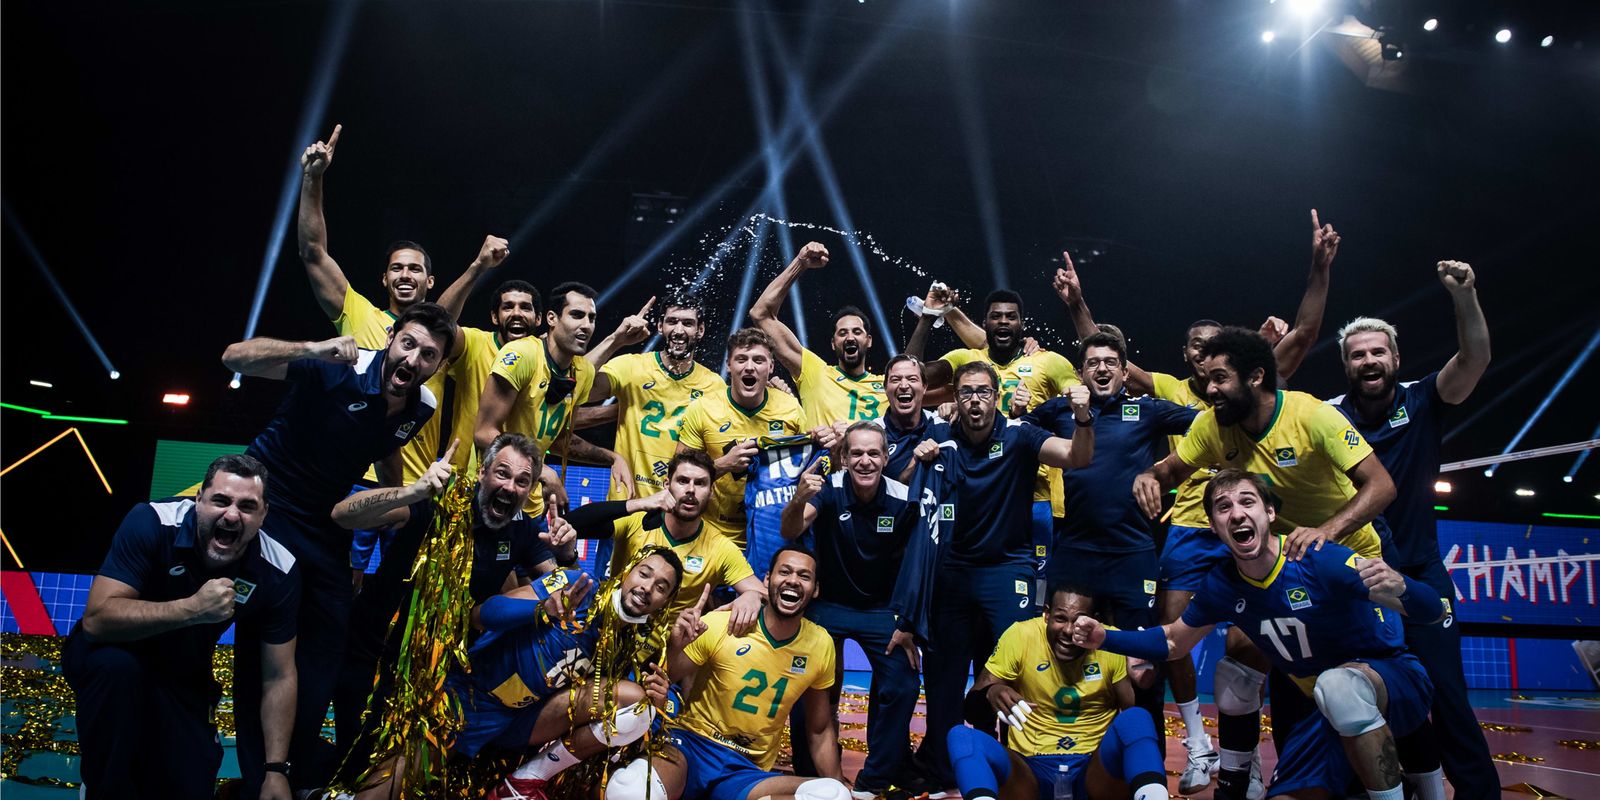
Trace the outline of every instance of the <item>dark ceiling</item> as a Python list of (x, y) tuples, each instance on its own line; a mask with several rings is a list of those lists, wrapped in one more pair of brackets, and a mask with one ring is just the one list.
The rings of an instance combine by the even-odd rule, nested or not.
[[(1406, 378), (1438, 368), (1455, 348), (1450, 304), (1432, 269), (1442, 257), (1473, 262), (1495, 339), (1495, 364), (1474, 397), (1454, 415), (1446, 459), (1498, 454), (1600, 328), (1594, 246), (1600, 127), (1600, 42), (1593, 10), (1551, 5), (1506, 48), (1487, 42), (1495, 3), (1458, 3), (1435, 39), (1410, 41), (1406, 93), (1369, 89), (1336, 57), (1329, 33), (1308, 41), (1272, 20), (1279, 7), (1260, 2), (821, 0), (812, 3), (401, 1), (359, 5), (316, 134), (346, 126), (327, 185), (331, 249), (359, 289), (376, 300), (384, 244), (400, 237), (424, 242), (447, 282), (473, 257), (484, 235), (523, 232), (501, 273), (543, 286), (578, 277), (610, 292), (603, 330), (667, 283), (696, 273), (750, 204), (770, 213), (751, 79), (754, 65), (781, 126), (795, 79), (854, 224), (884, 252), (862, 257), (903, 343), (908, 318), (894, 309), (935, 275), (979, 297), (995, 285), (997, 252), (1006, 282), (1023, 291), (1044, 340), (1061, 345), (1067, 322), (1047, 283), (1063, 245), (1088, 258), (1081, 268), (1096, 317), (1123, 325), (1146, 366), (1176, 371), (1183, 328), (1198, 316), (1254, 325), (1268, 314), (1291, 318), (1304, 283), (1312, 206), (1344, 235), (1322, 337), (1356, 314), (1384, 314), (1401, 329)], [(3, 391), (6, 402), (64, 413), (129, 418), (130, 427), (86, 426), (106, 447), (107, 474), (129, 487), (111, 503), (84, 495), (90, 527), (110, 526), (147, 483), (153, 437), (246, 442), (267, 419), (278, 392), (258, 382), (230, 392), (219, 353), (243, 334), (289, 166), (308, 142), (298, 132), (341, 7), (305, 2), (20, 2), (4, 5), (4, 199), (123, 377), (112, 383), (8, 225), (3, 244)], [(1594, 462), (1563, 487), (1572, 455), (1507, 465), (1493, 481), (1462, 474), (1453, 504), (1480, 516), (1600, 511)], [(329, 336), (295, 255), (291, 228), (262, 307), (259, 334), (302, 339)], [(1599, 372), (1591, 363), (1552, 402), (1518, 448), (1591, 439)], [(787, 219), (844, 228), (801, 136), (785, 138)], [(814, 338), (825, 308), (864, 297), (843, 237), (800, 229), (836, 251), (827, 275), (801, 284)], [(678, 195), (705, 214), (676, 226), (633, 219), (635, 193)], [(7, 465), (61, 429), (6, 410), (2, 454)], [(1324, 343), (1295, 378), (1295, 387), (1325, 396), (1343, 391), (1335, 350)], [(731, 316), (750, 237), (746, 236), (707, 286)], [(6, 479), (5, 495), (65, 492), (20, 470)], [(617, 280), (661, 235), (680, 233), (628, 283)], [(787, 259), (767, 237), (756, 289)], [(487, 292), (469, 302), (465, 321), (486, 323)], [(168, 389), (195, 396), (181, 412), (158, 403)], [(50, 471), (77, 492), (79, 465)], [(8, 502), (7, 529), (34, 513)], [(1514, 499), (1512, 486), (1537, 487), (1536, 501)], [(1547, 28), (1558, 42), (1546, 50), (1531, 43)], [(1404, 17), (1427, 4), (1387, 4)]]

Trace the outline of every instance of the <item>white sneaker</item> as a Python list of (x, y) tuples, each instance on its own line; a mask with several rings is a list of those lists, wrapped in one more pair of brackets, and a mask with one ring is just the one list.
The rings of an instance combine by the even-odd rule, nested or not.
[(1251, 766), (1250, 781), (1247, 791), (1247, 800), (1261, 800), (1265, 795), (1265, 789), (1262, 779), (1262, 766), (1259, 745), (1254, 752)]
[(1212, 776), (1216, 774), (1220, 763), (1219, 753), (1213, 748), (1209, 735), (1203, 739), (1193, 740), (1185, 740), (1183, 744), (1188, 753), (1187, 762), (1179, 783), (1179, 794), (1188, 795), (1196, 793), (1210, 784)]

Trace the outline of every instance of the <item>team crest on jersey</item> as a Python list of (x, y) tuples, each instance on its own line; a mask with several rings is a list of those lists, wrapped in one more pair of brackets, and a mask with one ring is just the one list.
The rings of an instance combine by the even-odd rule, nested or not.
[(1027, 595), (1029, 590), (1029, 585), (1028, 581), (1018, 580), (1014, 582), (1016, 595)]
[(240, 578), (234, 579), (235, 602), (241, 605), (246, 603), (256, 589), (256, 584), (247, 580)]
[(641, 388), (647, 391), (653, 389), (656, 384), (655, 380), (651, 380), (643, 384)]
[(502, 355), (501, 362), (504, 366), (511, 367), (517, 364), (521, 357), (519, 353), (512, 351), (508, 351)]
[(1035, 554), (1036, 558), (1048, 558), (1048, 548), (1044, 545), (1035, 545)]
[(1156, 591), (1156, 581), (1147, 579), (1143, 581), (1143, 589), (1145, 594), (1150, 595), (1154, 595)]
[(731, 426), (731, 421), (722, 424), (719, 428), (719, 432), (724, 432), (728, 431)]
[(696, 389), (692, 389), (690, 392), (691, 399), (697, 399), (704, 395), (703, 391)]
[(989, 451), (988, 458), (992, 460), (1003, 456), (1003, 442), (995, 442), (991, 444)]
[(511, 542), (504, 540), (498, 542), (496, 554), (496, 561), (506, 561), (510, 560)]
[(881, 515), (877, 517), (876, 526), (876, 531), (880, 533), (888, 532), (892, 532), (894, 525), (894, 518), (891, 516)]
[(1136, 404), (1123, 404), (1121, 407), (1121, 417), (1123, 421), (1130, 422), (1136, 422), (1140, 420), (1140, 407)]
[(939, 506), (940, 520), (950, 521), (955, 519), (954, 505), (946, 503)]
[(684, 560), (684, 567), (687, 572), (699, 574), (704, 568), (704, 558), (700, 556), (691, 556)]
[(1355, 449), (1359, 447), (1362, 440), (1359, 434), (1352, 428), (1347, 428), (1344, 434), (1344, 439), (1345, 443), (1349, 449)]
[(1388, 421), (1389, 428), (1399, 427), (1409, 423), (1409, 419), (1407, 409), (1402, 405), (1392, 414)]
[(1312, 606), (1312, 602), (1309, 597), (1309, 593), (1303, 587), (1294, 587), (1287, 590), (1286, 597), (1291, 610), (1300, 610)]
[(798, 674), (805, 674), (807, 667), (808, 656), (793, 656), (791, 661), (790, 672)]
[(403, 439), (409, 436), (415, 426), (415, 421), (408, 421), (399, 427), (396, 431), (395, 436)]
[(883, 391), (884, 384), (880, 381), (877, 381), (870, 384), (870, 388), (874, 391)]
[(1017, 372), (1020, 375), (1031, 375), (1034, 370), (1033, 365), (1029, 364), (1018, 365)]
[(1292, 467), (1298, 464), (1295, 447), (1287, 447), (1277, 448), (1274, 453), (1275, 461), (1278, 467)]
[(752, 645), (747, 643), (738, 648), (735, 652), (735, 656), (742, 656), (750, 652)]
[(775, 420), (768, 423), (769, 432), (781, 432), (783, 429), (783, 425), (782, 421)]
[(1097, 681), (1103, 679), (1101, 665), (1097, 662), (1092, 661), (1084, 665), (1083, 675), (1084, 681)]

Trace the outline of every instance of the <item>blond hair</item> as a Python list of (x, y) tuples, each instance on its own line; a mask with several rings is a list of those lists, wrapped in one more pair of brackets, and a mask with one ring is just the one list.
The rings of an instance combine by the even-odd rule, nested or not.
[(1383, 333), (1387, 336), (1391, 351), (1397, 352), (1397, 332), (1394, 326), (1381, 319), (1370, 317), (1359, 317), (1350, 321), (1340, 328), (1337, 333), (1341, 356), (1347, 356), (1346, 341), (1349, 336), (1360, 333), (1375, 332)]

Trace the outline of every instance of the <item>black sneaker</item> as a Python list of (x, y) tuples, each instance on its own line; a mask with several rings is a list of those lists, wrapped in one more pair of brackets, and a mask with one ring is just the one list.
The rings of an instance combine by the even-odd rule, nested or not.
[(891, 791), (897, 791), (905, 793), (898, 796), (888, 795), (888, 800), (905, 800), (909, 798), (924, 797), (928, 800), (943, 800), (948, 794), (944, 785), (939, 781), (920, 771), (916, 771), (911, 774), (896, 787), (891, 787)]

